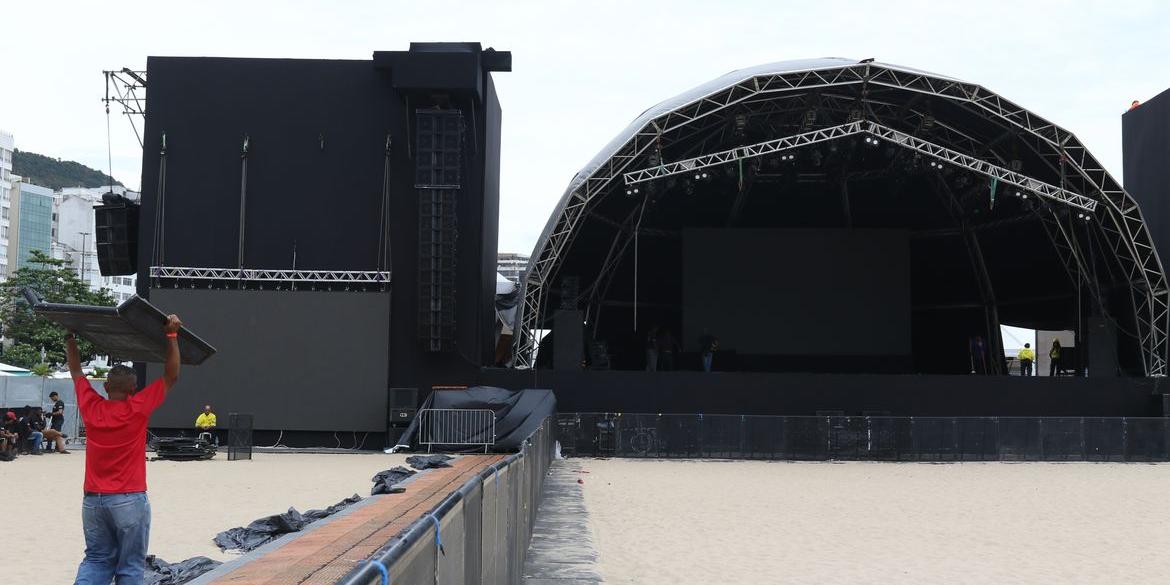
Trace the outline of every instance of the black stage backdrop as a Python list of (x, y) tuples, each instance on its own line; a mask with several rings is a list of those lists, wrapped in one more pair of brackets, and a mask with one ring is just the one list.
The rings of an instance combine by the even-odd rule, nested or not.
[(910, 355), (911, 333), (909, 241), (905, 230), (763, 229), (687, 229), (683, 238), (683, 348), (695, 352), (704, 327), (720, 339), (720, 347), (744, 354), (767, 355), (843, 356)]
[[(253, 413), (255, 429), (378, 432), (385, 431), (390, 293), (287, 291), (244, 291), (184, 289), (152, 289), (151, 302), (166, 312), (179, 314), (186, 325), (213, 344), (219, 352), (201, 366), (184, 366), (180, 382), (151, 419), (151, 427), (191, 428), (203, 405), (210, 402), (226, 427), (228, 412)], [(148, 366), (148, 379), (152, 380), (162, 372), (158, 363)]]

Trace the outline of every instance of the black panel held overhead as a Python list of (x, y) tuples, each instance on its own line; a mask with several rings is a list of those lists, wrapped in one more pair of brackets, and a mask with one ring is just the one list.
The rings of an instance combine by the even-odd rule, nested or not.
[(462, 186), (461, 175), (464, 124), (462, 111), (433, 109), (416, 111), (415, 183), (419, 206), (419, 337), (426, 351), (449, 351), (454, 349), (455, 331), (455, 260), (458, 234), (457, 217), (457, 196)]
[(139, 216), (139, 205), (122, 197), (110, 197), (105, 204), (95, 207), (95, 232), (96, 248), (100, 272), (103, 276), (128, 275), (137, 273), (138, 224)]

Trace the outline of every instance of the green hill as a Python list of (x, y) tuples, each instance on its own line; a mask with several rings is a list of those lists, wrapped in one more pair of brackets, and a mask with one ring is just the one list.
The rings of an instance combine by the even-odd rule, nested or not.
[(13, 173), (21, 176), (35, 184), (56, 190), (65, 187), (98, 187), (110, 185), (122, 185), (120, 181), (112, 180), (107, 174), (73, 161), (65, 161), (30, 152), (15, 150), (13, 154)]

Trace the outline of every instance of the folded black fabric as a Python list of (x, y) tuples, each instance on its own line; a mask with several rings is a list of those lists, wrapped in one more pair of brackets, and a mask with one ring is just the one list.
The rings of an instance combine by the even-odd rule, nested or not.
[(146, 560), (146, 568), (143, 581), (144, 585), (179, 585), (190, 581), (216, 568), (223, 563), (201, 556), (194, 557), (177, 563), (169, 563), (153, 555), (147, 555)]
[(354, 495), (323, 510), (309, 510), (303, 515), (291, 506), (286, 513), (264, 517), (256, 520), (245, 527), (237, 527), (218, 533), (214, 538), (215, 544), (223, 551), (232, 550), (251, 551), (284, 534), (301, 530), (308, 524), (329, 516), (363, 499), (358, 495)]

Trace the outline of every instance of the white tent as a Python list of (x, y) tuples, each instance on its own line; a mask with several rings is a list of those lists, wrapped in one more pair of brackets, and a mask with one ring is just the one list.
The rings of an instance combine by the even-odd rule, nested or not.
[(1036, 334), (1035, 330), (1027, 329), (1005, 325), (1001, 325), (1001, 332), (1003, 349), (1005, 357), (1016, 357), (1021, 349), (1023, 348), (1025, 343), (1030, 344), (1032, 349), (1036, 349)]
[(7, 364), (0, 363), (0, 376), (30, 376), (34, 374), (30, 370)]

